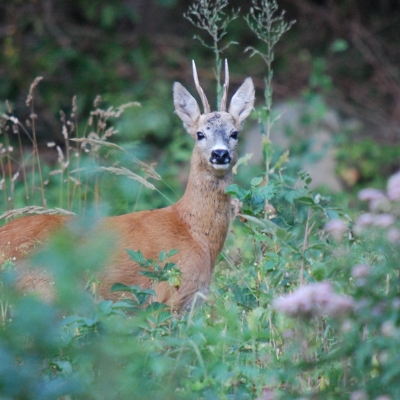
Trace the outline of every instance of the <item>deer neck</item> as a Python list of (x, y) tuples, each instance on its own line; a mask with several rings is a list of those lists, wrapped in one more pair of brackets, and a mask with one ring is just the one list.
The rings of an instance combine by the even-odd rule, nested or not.
[(214, 171), (210, 171), (209, 166), (205, 164), (198, 154), (194, 151), (191, 161), (191, 169), (187, 187), (183, 196), (176, 204), (177, 211), (180, 217), (188, 226), (193, 238), (204, 248), (205, 246), (209, 250), (212, 268), (213, 267), (225, 241), (229, 226), (230, 218), (230, 196), (225, 193), (227, 186), (231, 184), (233, 180), (231, 171), (217, 177)]

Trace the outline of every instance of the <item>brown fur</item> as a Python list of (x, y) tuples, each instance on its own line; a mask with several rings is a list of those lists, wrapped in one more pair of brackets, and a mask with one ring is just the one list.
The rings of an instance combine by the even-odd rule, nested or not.
[[(238, 107), (233, 107), (235, 96), (232, 100), (229, 112), (219, 112), (201, 115), (199, 110), (193, 104), (194, 98), (179, 84), (174, 85), (174, 100), (177, 113), (183, 120), (188, 132), (195, 138), (198, 131), (204, 131), (207, 135), (207, 142), (196, 143), (191, 160), (191, 170), (186, 191), (182, 198), (174, 205), (159, 210), (138, 212), (104, 219), (100, 224), (104, 231), (115, 235), (116, 243), (106, 267), (99, 274), (101, 285), (98, 293), (104, 298), (115, 300), (120, 299), (120, 292), (110, 293), (111, 286), (116, 282), (132, 285), (150, 286), (150, 280), (139, 273), (139, 267), (127, 254), (126, 249), (140, 250), (146, 258), (157, 260), (160, 251), (177, 249), (178, 253), (170, 259), (178, 265), (182, 273), (181, 287), (175, 288), (166, 283), (161, 283), (156, 287), (157, 301), (166, 302), (178, 310), (189, 308), (197, 291), (207, 294), (216, 260), (224, 244), (229, 225), (230, 215), (230, 196), (224, 193), (226, 188), (232, 181), (232, 167), (237, 160), (235, 140), (229, 138), (232, 130), (239, 130), (243, 121), (251, 110), (254, 99), (254, 90), (251, 81), (247, 80), (237, 92), (240, 98)], [(22, 290), (37, 290), (45, 297), (51, 297), (50, 277), (42, 272), (32, 270), (25, 261), (28, 256), (40, 242), (44, 241), (62, 227), (71, 217), (51, 215), (37, 215), (24, 217), (13, 221), (0, 228), (0, 264), (9, 259), (16, 261), (17, 269), (20, 274), (19, 285)], [(233, 160), (226, 169), (217, 169), (210, 161), (210, 148), (217, 146), (215, 137), (223, 135)], [(249, 99), (244, 106), (242, 99), (244, 88)], [(247, 113), (242, 113), (245, 105)], [(181, 113), (186, 113), (183, 118)]]

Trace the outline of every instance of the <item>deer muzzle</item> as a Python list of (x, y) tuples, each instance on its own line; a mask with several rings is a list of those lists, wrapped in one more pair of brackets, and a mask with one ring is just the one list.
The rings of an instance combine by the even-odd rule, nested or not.
[(224, 149), (216, 149), (212, 151), (210, 161), (212, 164), (221, 165), (228, 165), (231, 161), (231, 157), (228, 150)]

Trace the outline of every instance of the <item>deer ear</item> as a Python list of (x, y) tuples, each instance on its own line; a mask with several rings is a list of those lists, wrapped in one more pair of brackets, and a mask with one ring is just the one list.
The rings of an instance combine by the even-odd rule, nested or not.
[(175, 82), (173, 86), (173, 98), (175, 110), (176, 113), (184, 123), (185, 128), (189, 131), (193, 124), (197, 121), (201, 114), (199, 107), (195, 99), (185, 88), (185, 87), (178, 82)]
[(252, 79), (248, 77), (239, 88), (232, 98), (229, 109), (229, 112), (238, 124), (242, 124), (244, 120), (248, 117), (251, 112), (252, 111), (255, 99), (255, 91)]

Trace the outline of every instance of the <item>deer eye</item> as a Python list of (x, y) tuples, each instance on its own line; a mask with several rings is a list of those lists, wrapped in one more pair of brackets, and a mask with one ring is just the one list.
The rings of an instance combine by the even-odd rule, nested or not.
[(232, 139), (237, 140), (238, 138), (238, 132), (234, 131), (236, 132), (233, 132), (230, 136)]
[(205, 137), (205, 135), (201, 132), (197, 132), (197, 139), (200, 140), (204, 139)]

